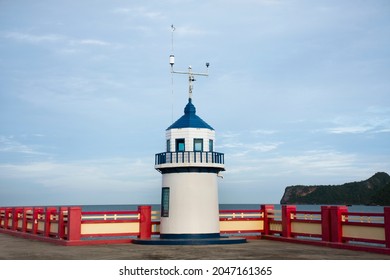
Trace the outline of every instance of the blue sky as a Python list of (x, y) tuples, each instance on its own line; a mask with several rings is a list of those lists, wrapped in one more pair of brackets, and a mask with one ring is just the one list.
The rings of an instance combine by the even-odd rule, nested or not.
[(54, 1), (0, 0), (0, 205), (18, 205), (160, 203), (161, 175), (154, 168), (154, 155), (165, 150), (165, 129), (182, 115), (188, 97), (186, 76), (177, 75), (171, 80), (169, 57), (171, 50), (171, 24), (175, 24), (174, 39), (175, 68), (185, 70), (190, 64), (197, 73), (203, 71), (205, 62), (210, 61), (209, 77), (199, 77), (195, 83), (193, 100), (198, 114), (216, 130), (215, 150), (225, 153), (226, 172), (219, 182), (220, 203), (279, 203), (286, 186), (298, 184), (336, 184), (367, 179), (378, 171), (390, 172), (390, 2), (386, 0), (361, 1), (357, 0), (295, 0), (135, 1), (113, 0)]

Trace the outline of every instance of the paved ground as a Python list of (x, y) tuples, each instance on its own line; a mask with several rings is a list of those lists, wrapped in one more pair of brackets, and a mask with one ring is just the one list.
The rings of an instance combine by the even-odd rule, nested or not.
[(30, 240), (5, 234), (0, 234), (0, 259), (5, 260), (93, 260), (97, 259), (106, 260), (172, 260), (176, 259), (185, 260), (189, 260), (193, 259), (200, 260), (220, 260), (224, 259), (231, 260), (243, 260), (247, 259), (256, 260), (262, 259), (271, 260), (289, 260), (287, 259), (299, 260), (372, 260), (370, 259), (381, 260), (390, 259), (390, 255), (377, 254), (348, 250), (330, 248), (266, 240), (252, 240), (247, 243), (230, 245), (211, 245), (189, 246), (170, 246), (138, 245), (132, 244), (110, 245), (76, 246), (66, 246), (56, 245), (40, 241)]

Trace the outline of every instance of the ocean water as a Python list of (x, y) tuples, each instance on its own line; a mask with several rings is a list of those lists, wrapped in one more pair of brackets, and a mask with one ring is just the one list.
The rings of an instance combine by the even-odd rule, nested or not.
[[(110, 205), (82, 205), (82, 211), (132, 211), (137, 210), (139, 205), (131, 204), (112, 204)], [(384, 207), (382, 206), (373, 206), (357, 205), (348, 206), (348, 212), (354, 212), (377, 213), (383, 213)], [(253, 210), (260, 209), (261, 205), (259, 204), (220, 204), (219, 207), (220, 210)], [(321, 211), (321, 205), (296, 205), (298, 211)], [(160, 211), (160, 204), (150, 204), (153, 211)], [(275, 210), (280, 210), (282, 205), (273, 203)]]

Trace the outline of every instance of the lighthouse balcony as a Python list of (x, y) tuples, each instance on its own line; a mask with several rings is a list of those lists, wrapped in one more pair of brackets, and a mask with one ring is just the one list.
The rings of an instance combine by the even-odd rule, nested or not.
[(186, 151), (184, 152), (166, 152), (160, 153), (155, 155), (155, 168), (158, 169), (177, 167), (207, 167), (216, 168), (224, 170), (224, 154), (216, 152), (200, 152)]

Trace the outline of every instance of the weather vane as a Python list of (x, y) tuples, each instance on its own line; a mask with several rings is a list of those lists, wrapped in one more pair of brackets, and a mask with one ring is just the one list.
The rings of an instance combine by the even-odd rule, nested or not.
[(173, 33), (176, 29), (172, 23), (171, 27), (172, 31), (172, 54), (170, 55), (169, 62), (171, 66), (171, 73), (174, 74), (184, 74), (188, 75), (189, 87), (189, 99), (192, 99), (193, 82), (196, 81), (194, 77), (195, 76), (208, 76), (208, 72), (209, 62), (206, 62), (206, 72), (204, 73), (197, 73), (192, 71), (192, 67), (190, 66), (188, 67), (188, 71), (175, 71), (174, 68), (175, 58), (173, 52)]

